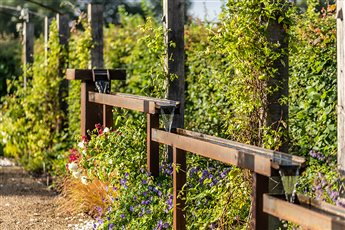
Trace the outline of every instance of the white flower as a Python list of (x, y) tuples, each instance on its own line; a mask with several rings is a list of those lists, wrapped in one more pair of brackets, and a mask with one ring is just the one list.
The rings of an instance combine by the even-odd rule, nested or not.
[(89, 184), (88, 183), (88, 178), (86, 176), (82, 176), (81, 178), (81, 182), (85, 185)]
[(81, 171), (77, 170), (79, 171), (75, 171), (71, 174), (76, 178), (79, 178), (81, 175)]
[(78, 147), (80, 148), (84, 148), (84, 142), (82, 141), (78, 143)]
[(78, 169), (78, 165), (74, 162), (72, 162), (68, 164), (68, 169), (73, 172), (77, 170)]
[(110, 131), (111, 130), (107, 127), (105, 127), (103, 131), (103, 133), (106, 133)]
[(82, 152), (82, 153), (84, 156), (87, 155), (87, 152), (85, 148)]

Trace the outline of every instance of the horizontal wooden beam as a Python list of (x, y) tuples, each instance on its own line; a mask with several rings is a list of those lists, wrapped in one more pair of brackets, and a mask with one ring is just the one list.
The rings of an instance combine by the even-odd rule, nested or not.
[(241, 150), (249, 154), (261, 155), (270, 159), (272, 163), (272, 167), (278, 170), (283, 166), (296, 166), (305, 167), (305, 158), (277, 151), (267, 149), (251, 145), (246, 144), (225, 139), (208, 135), (187, 130), (183, 129), (177, 129), (176, 133), (183, 135), (188, 136), (199, 139), (209, 141), (209, 142)]
[[(248, 169), (259, 174), (267, 176), (277, 175), (277, 165), (273, 164), (273, 155), (265, 154), (265, 151), (269, 152), (272, 151), (261, 148), (253, 148), (253, 146), (242, 144), (237, 142), (229, 141), (224, 139), (211, 137), (206, 135), (181, 129), (177, 129), (177, 133), (171, 133), (157, 129), (152, 129), (152, 137), (154, 141), (164, 144), (196, 154), (228, 164), (234, 165), (243, 168)], [(289, 162), (285, 162), (285, 167), (300, 165), (300, 162), (291, 160)], [(301, 157), (300, 161), (303, 161)]]
[[(67, 69), (66, 72), (66, 79), (71, 80), (94, 81), (93, 80), (93, 70), (91, 69)], [(107, 80), (108, 78), (106, 73), (107, 73), (108, 70), (109, 74), (110, 80), (125, 80), (126, 78), (126, 71), (123, 69), (108, 69), (110, 70), (104, 69), (97, 69), (96, 71), (100, 73), (105, 73), (105, 74), (103, 74), (97, 75), (97, 79), (100, 80)]]
[(321, 202), (315, 201), (310, 198), (306, 199), (306, 197), (300, 196), (296, 197), (300, 204), (294, 204), (282, 199), (275, 196), (264, 194), (263, 197), (263, 208), (264, 212), (277, 217), (281, 219), (287, 220), (299, 225), (304, 229), (319, 230), (341, 230), (345, 229), (345, 209)]
[(252, 154), (247, 154), (238, 150), (238, 149), (228, 147), (213, 143), (206, 140), (202, 140), (187, 136), (171, 133), (157, 129), (152, 129), (152, 139), (157, 142), (164, 144), (183, 150), (200, 155), (204, 157), (220, 161), (224, 163), (233, 165), (248, 169), (256, 172), (263, 175), (268, 176), (272, 175), (271, 168), (271, 164), (270, 159), (260, 156), (256, 156)]
[(177, 106), (180, 104), (174, 101), (162, 99), (150, 98), (152, 97), (139, 96), (128, 94), (121, 93), (109, 94), (105, 94), (93, 92), (89, 92), (89, 101), (96, 103), (101, 104), (128, 109), (145, 113), (152, 114), (158, 113), (158, 109), (165, 106)]

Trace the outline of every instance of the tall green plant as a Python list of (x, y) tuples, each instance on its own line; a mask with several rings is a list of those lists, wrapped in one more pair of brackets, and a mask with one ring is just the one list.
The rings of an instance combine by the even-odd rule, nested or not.
[(58, 93), (61, 79), (58, 75), (59, 63), (60, 58), (64, 53), (59, 43), (59, 39), (56, 21), (53, 21), (51, 25), (50, 36), (48, 45), (50, 50), (46, 63), (44, 59), (44, 51), (41, 40), (36, 42), (35, 59), (34, 64), (24, 71), (29, 80), (27, 86), (23, 87), (19, 81), (14, 81), (12, 84), (18, 89), (13, 94), (6, 97), (1, 111), (2, 121), (1, 125), (2, 135), (6, 138), (5, 154), (21, 158), (21, 161), (32, 170), (36, 170), (45, 169), (49, 158), (56, 158), (56, 152), (60, 145), (62, 135), (61, 122), (63, 118), (63, 114), (60, 109)]

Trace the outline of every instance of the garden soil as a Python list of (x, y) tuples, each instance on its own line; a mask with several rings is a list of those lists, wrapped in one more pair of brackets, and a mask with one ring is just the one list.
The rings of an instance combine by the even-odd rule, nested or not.
[(57, 202), (59, 197), (57, 193), (51, 190), (39, 179), (32, 177), (21, 167), (17, 166), (8, 159), (0, 157), (0, 230), (22, 230), (26, 229), (35, 230), (43, 230), (47, 229), (52, 230), (77, 229), (92, 229), (92, 219), (84, 214), (69, 216), (65, 214), (59, 213)]

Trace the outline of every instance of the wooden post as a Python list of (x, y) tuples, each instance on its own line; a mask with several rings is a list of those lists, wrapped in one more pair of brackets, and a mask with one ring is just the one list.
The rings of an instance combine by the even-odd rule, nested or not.
[[(184, 113), (185, 95), (185, 91), (184, 48), (184, 14), (185, 0), (163, 0), (163, 20), (165, 32), (165, 42), (167, 49), (167, 55), (165, 60), (165, 64), (166, 72), (168, 76), (168, 87), (167, 94), (166, 98), (171, 100), (180, 101), (179, 113), (175, 115), (173, 120), (172, 127), (173, 130), (177, 128), (184, 128)], [(172, 148), (168, 148), (168, 157), (169, 162), (172, 162)], [(173, 46), (170, 44), (172, 43), (176, 44)], [(170, 79), (172, 76), (173, 80)]]
[[(94, 4), (88, 4), (88, 20), (91, 26), (92, 40), (95, 43), (90, 53), (90, 59), (89, 68), (103, 68), (103, 9), (102, 5)], [(90, 80), (88, 81), (82, 81), (81, 86), (81, 135), (87, 135), (87, 130), (93, 130), (96, 123), (102, 124), (103, 114), (103, 107), (104, 106), (89, 102), (88, 97), (89, 97), (88, 92), (91, 91), (95, 92), (95, 83)]]
[[(341, 174), (345, 177), (345, 68), (345, 43), (344, 45), (345, 37), (345, 28), (344, 15), (345, 5), (344, 0), (337, 0), (336, 4), (337, 8), (337, 93), (338, 97), (337, 110), (337, 143), (338, 141), (337, 148), (337, 158), (338, 168)], [(345, 181), (343, 181), (340, 191), (340, 196), (345, 202)]]
[[(33, 63), (34, 59), (33, 55), (34, 53), (34, 24), (32, 23), (24, 22), (23, 25), (23, 64), (25, 69), (29, 67), (29, 65)], [(25, 70), (24, 73), (24, 87), (26, 87), (28, 79), (29, 75), (28, 77)]]
[(345, 43), (344, 45), (345, 38), (344, 33), (345, 29), (344, 16), (344, 7), (345, 5), (343, 0), (337, 0), (337, 80), (338, 102), (337, 108), (338, 122), (338, 127), (337, 125), (338, 133), (338, 165), (340, 171), (345, 172), (345, 69), (344, 71), (345, 65)]
[(158, 177), (159, 175), (159, 143), (157, 142), (152, 141), (152, 128), (159, 128), (159, 114), (157, 113), (155, 114), (147, 114), (147, 168), (153, 177)]
[(46, 16), (44, 20), (44, 42), (45, 46), (44, 50), (45, 56), (45, 65), (47, 65), (48, 53), (49, 49), (48, 45), (49, 39), (49, 30), (50, 32), (49, 28), (51, 21), (47, 16)]
[[(275, 76), (267, 81), (267, 86), (276, 89), (274, 92), (267, 95), (267, 99), (268, 105), (266, 115), (265, 126), (275, 130), (284, 123), (288, 124), (288, 105), (279, 103), (281, 99), (288, 97), (288, 79), (289, 81), (288, 69), (289, 69), (287, 52), (282, 51), (287, 51), (288, 43), (287, 38), (287, 34), (282, 23), (278, 23), (278, 19), (279, 15), (278, 14), (276, 20), (270, 20), (267, 30), (267, 38), (270, 43), (275, 44), (280, 44), (280, 48), (276, 48), (275, 52), (279, 52), (281, 56), (274, 62), (272, 67), (276, 69), (277, 71)], [(266, 192), (277, 194), (285, 194), (280, 176), (271, 177), (268, 181), (268, 179), (255, 173), (253, 173), (252, 218), (253, 229), (278, 229), (281, 223), (278, 218), (271, 216), (263, 212), (262, 205), (262, 201), (263, 193)], [(288, 151), (288, 145), (287, 130), (285, 130), (285, 135), (282, 136), (282, 145), (279, 149), (279, 151), (287, 153)]]
[[(68, 95), (68, 88), (69, 84), (67, 80), (68, 79), (63, 79), (64, 75), (66, 61), (65, 63), (65, 55), (60, 55), (59, 66), (59, 77), (60, 77), (63, 78), (61, 83), (60, 85), (59, 92), (59, 99), (60, 107), (63, 112), (65, 116), (65, 118), (67, 118), (68, 112), (68, 104), (66, 100), (66, 99)], [(67, 15), (63, 15), (57, 14), (56, 17), (57, 24), (59, 37), (59, 43), (62, 47), (62, 52), (66, 51), (67, 53), (68, 49), (68, 40), (70, 36), (69, 21), (69, 16)], [(66, 128), (68, 127), (67, 120), (63, 119), (61, 123), (62, 128)]]
[[(104, 64), (103, 51), (103, 46), (104, 48), (103, 41), (103, 4), (89, 4), (88, 7), (89, 22), (91, 26), (92, 30), (92, 39), (94, 43), (94, 47), (91, 50), (91, 61), (90, 68), (103, 68)], [(104, 127), (113, 127), (113, 118), (112, 107), (104, 105), (102, 109), (102, 118)], [(111, 82), (109, 82), (109, 87), (111, 87)]]
[(179, 192), (181, 192), (186, 182), (186, 152), (183, 150), (174, 147), (173, 150), (173, 163), (174, 168), (173, 173), (173, 209), (174, 207), (173, 216), (173, 222), (174, 230), (185, 230), (186, 228), (186, 214), (184, 209), (185, 207), (185, 200), (183, 199), (185, 196), (185, 191), (183, 194)]
[(263, 194), (269, 192), (269, 178), (265, 176), (255, 173), (253, 173), (252, 180), (253, 187), (252, 188), (252, 205), (251, 210), (252, 208), (251, 214), (252, 212), (251, 225), (251, 229), (255, 230), (268, 229), (269, 223), (269, 215), (263, 212)]

